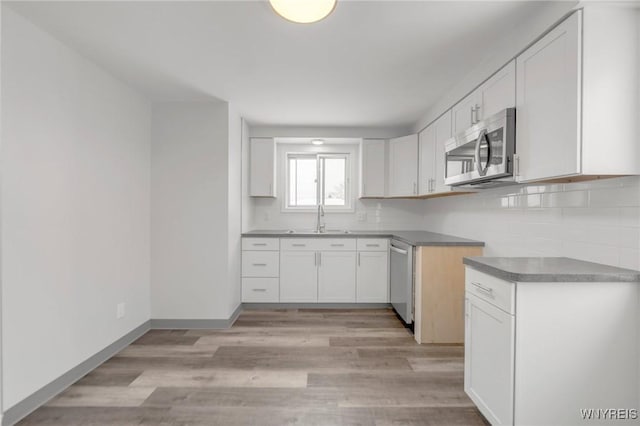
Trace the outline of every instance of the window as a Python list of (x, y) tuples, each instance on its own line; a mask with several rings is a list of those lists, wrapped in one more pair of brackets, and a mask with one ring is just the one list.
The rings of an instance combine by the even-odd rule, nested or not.
[(308, 153), (298, 154), (288, 153), (287, 158), (287, 192), (286, 209), (297, 209), (314, 208), (320, 203), (328, 209), (351, 209), (349, 181), (349, 154), (312, 154)]

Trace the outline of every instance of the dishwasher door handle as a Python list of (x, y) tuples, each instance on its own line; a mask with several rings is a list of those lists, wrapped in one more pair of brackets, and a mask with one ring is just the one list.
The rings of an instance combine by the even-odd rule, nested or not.
[(403, 250), (398, 248), (394, 246), (390, 246), (390, 250), (407, 256), (408, 252), (407, 250)]

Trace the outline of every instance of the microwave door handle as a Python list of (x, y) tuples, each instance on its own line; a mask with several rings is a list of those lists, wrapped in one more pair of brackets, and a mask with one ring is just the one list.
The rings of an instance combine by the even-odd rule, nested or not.
[(485, 166), (483, 167), (481, 163), (480, 153), (482, 140), (487, 136), (487, 129), (482, 129), (476, 141), (475, 150), (475, 156), (476, 170), (480, 176), (485, 176), (487, 171), (490, 164), (490, 158), (491, 154), (490, 149), (490, 143), (487, 139), (487, 161)]

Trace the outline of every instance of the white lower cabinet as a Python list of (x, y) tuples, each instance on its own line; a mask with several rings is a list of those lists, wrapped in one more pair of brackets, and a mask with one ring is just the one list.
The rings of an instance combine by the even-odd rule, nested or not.
[(356, 301), (360, 303), (389, 303), (389, 256), (387, 251), (386, 251), (358, 252), (357, 267)]
[(314, 303), (318, 301), (317, 251), (281, 251), (280, 256), (280, 302), (310, 303)]
[(466, 296), (465, 341), (465, 368), (464, 375), (465, 391), (475, 403), (491, 424), (513, 424), (513, 387), (514, 365), (514, 333), (515, 321), (513, 316), (473, 295)]
[(389, 303), (389, 271), (388, 238), (296, 238), (268, 239), (245, 237), (243, 241), (242, 276), (242, 302), (252, 303)]
[(279, 302), (279, 278), (264, 278), (242, 277), (242, 301), (250, 303), (275, 303)]
[(352, 251), (323, 251), (318, 253), (318, 302), (329, 303), (352, 303), (356, 302), (356, 252)]
[[(637, 404), (640, 399), (638, 380), (640, 352), (640, 325), (637, 320), (640, 303), (640, 287), (637, 282), (508, 282), (467, 266), (465, 278), (465, 361), (464, 384), (465, 391), (492, 425), (537, 425), (637, 424)], [(590, 410), (597, 415), (619, 416), (584, 419)], [(613, 407), (614, 413), (602, 414)]]

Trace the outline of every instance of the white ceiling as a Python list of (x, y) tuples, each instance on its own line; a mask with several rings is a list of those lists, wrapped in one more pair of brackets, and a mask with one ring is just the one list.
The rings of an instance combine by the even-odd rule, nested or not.
[(350, 1), (340, 0), (333, 14), (321, 22), (310, 25), (292, 24), (275, 15), (265, 1), (238, 1), (106, 2), (11, 2), (13, 9), (142, 92), (152, 100), (180, 100), (216, 97), (233, 103), (244, 117), (255, 124), (310, 126), (404, 126), (416, 122), (424, 111), (467, 73), (471, 67), (490, 52), (492, 42), (511, 33), (523, 20), (549, 6), (544, 2), (514, 2)]

